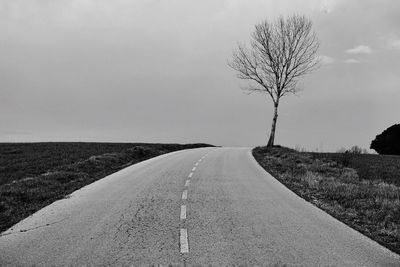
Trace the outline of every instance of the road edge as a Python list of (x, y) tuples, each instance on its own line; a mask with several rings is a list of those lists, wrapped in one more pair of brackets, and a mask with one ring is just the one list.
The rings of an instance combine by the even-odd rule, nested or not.
[(248, 152), (249, 157), (258, 170), (271, 176), (275, 182), (281, 185), (282, 186), (291, 193), (295, 197), (307, 203), (312, 207), (317, 209), (321, 212), (328, 216), (330, 219), (334, 220), (343, 226), (351, 230), (354, 234), (359, 236), (362, 239), (370, 243), (370, 244), (378, 249), (382, 250), (383, 253), (396, 259), (400, 261), (400, 255), (394, 252), (380, 244), (376, 241), (363, 234), (357, 230), (353, 228), (336, 218), (331, 215), (311, 202), (303, 198), (290, 189), (285, 185), (282, 183), (266, 170), (265, 170), (255, 158), (252, 152), (254, 148), (251, 148)]

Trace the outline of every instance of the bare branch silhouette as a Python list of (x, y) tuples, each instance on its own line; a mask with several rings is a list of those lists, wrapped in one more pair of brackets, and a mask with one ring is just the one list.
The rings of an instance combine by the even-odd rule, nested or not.
[(316, 34), (312, 29), (312, 22), (304, 16), (294, 15), (286, 18), (281, 17), (273, 22), (265, 21), (256, 25), (251, 40), (250, 49), (243, 45), (239, 44), (237, 49), (233, 52), (233, 59), (228, 64), (231, 68), (235, 70), (239, 79), (248, 80), (250, 83), (246, 90), (253, 92), (263, 92), (269, 94), (274, 104), (274, 115), (268, 146), (273, 146), (274, 141), (279, 102), (282, 97), (287, 95), (296, 93), (298, 91), (297, 84), (300, 78), (317, 68), (319, 64), (319, 59), (317, 55), (319, 44)]

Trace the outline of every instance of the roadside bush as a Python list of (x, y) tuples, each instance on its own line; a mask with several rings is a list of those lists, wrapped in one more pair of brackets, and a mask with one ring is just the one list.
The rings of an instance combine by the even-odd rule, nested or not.
[(363, 151), (363, 149), (357, 146), (353, 146), (348, 150), (346, 152), (354, 154), (361, 154)]
[(359, 181), (359, 177), (357, 173), (358, 172), (351, 168), (344, 168), (341, 170), (341, 174), (338, 176), (338, 180), (339, 180), (346, 183), (355, 183)]
[(380, 154), (395, 155), (400, 155), (400, 124), (395, 124), (385, 130), (380, 134), (376, 136), (376, 137), (371, 143), (370, 148), (375, 150), (376, 152)]

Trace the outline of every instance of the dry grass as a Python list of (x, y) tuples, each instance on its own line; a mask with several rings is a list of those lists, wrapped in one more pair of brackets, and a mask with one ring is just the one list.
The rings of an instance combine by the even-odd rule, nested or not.
[[(375, 176), (361, 176), (360, 174), (371, 173), (371, 170), (363, 171), (362, 166), (371, 167), (368, 163), (374, 155), (368, 155), (367, 163), (362, 163), (362, 157), (357, 157), (357, 166), (362, 170), (347, 167), (342, 164), (324, 156), (316, 157), (315, 153), (301, 153), (287, 148), (277, 147), (270, 149), (260, 147), (253, 150), (254, 156), (265, 169), (289, 188), (302, 197), (318, 206), (345, 223), (394, 251), (400, 254), (400, 187), (398, 183), (389, 182), (396, 176), (392, 173), (386, 173), (390, 179), (379, 179)], [(394, 159), (390, 156), (386, 162), (383, 157), (377, 155), (383, 166), (392, 170), (397, 170), (397, 162), (390, 166)], [(341, 154), (335, 156), (340, 159)], [(347, 165), (351, 166), (350, 161)], [(399, 178), (400, 171), (397, 175)]]
[(387, 155), (365, 154), (337, 153), (308, 153), (312, 158), (317, 159), (328, 161), (334, 161), (338, 163), (343, 166), (352, 168), (356, 170), (360, 178), (368, 180), (374, 180), (383, 181), (400, 186), (400, 156)]

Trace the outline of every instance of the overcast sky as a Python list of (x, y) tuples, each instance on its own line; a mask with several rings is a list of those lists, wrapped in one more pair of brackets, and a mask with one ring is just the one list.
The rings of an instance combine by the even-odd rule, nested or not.
[(313, 150), (334, 151), (342, 147), (359, 146), (367, 149), (375, 135), (400, 120), (400, 1), (396, 0), (210, 0), (192, 1), (182, 0), (0, 0), (0, 142), (33, 141), (193, 142), (208, 142), (216, 145), (237, 146), (250, 146), (266, 144), (272, 118), (272, 106), (267, 95), (257, 94), (246, 95), (240, 88), (245, 85), (226, 64), (238, 42), (247, 43), (255, 24), (265, 19), (272, 20), (278, 16), (299, 13), (310, 17), (321, 42), (320, 53), (323, 63), (319, 69), (302, 80), (299, 96), (288, 96), (282, 100), (278, 119), (276, 143), (292, 147), (298, 146)]

